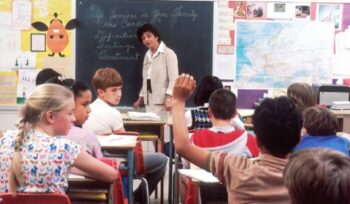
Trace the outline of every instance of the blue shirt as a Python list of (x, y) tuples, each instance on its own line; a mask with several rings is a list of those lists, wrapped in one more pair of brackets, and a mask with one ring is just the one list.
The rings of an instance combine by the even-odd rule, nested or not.
[(341, 152), (348, 156), (349, 156), (349, 150), (350, 142), (346, 139), (335, 135), (329, 136), (318, 136), (304, 135), (301, 139), (300, 143), (294, 148), (294, 152), (309, 148), (328, 148), (336, 150)]

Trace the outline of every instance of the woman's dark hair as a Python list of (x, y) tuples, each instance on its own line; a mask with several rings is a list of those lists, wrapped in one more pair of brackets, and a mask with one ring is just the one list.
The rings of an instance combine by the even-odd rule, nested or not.
[(158, 37), (158, 42), (161, 42), (161, 38), (159, 33), (157, 29), (151, 24), (145, 24), (143, 25), (137, 29), (137, 37), (138, 41), (142, 43), (142, 35), (146, 32), (150, 32), (156, 37)]
[(202, 106), (206, 103), (209, 102), (209, 98), (212, 93), (216, 90), (218, 89), (222, 89), (223, 87), (221, 80), (217, 77), (208, 75), (203, 78), (197, 89), (196, 93), (194, 97), (194, 102), (196, 106)]

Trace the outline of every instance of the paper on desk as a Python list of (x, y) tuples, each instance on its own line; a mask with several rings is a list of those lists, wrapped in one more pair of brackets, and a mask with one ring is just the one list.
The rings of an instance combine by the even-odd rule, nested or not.
[(103, 146), (119, 145), (121, 145), (119, 146), (133, 144), (136, 142), (137, 136), (131, 135), (120, 135), (110, 134), (112, 135), (104, 136), (97, 136), (97, 138), (103, 148)]
[(72, 174), (69, 174), (69, 179), (84, 179), (85, 177), (80, 175), (74, 174), (70, 173)]
[(180, 174), (184, 175), (190, 178), (197, 180), (201, 182), (208, 183), (218, 183), (219, 181), (218, 179), (209, 172), (206, 171), (202, 169), (179, 169)]
[(161, 117), (154, 113), (148, 112), (137, 112), (129, 111), (128, 113), (128, 117), (129, 119), (140, 120), (161, 120)]

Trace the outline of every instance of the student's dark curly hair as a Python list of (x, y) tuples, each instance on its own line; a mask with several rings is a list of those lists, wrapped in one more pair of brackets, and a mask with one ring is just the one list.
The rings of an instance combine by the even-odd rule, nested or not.
[(256, 109), (253, 116), (253, 124), (257, 139), (259, 145), (264, 147), (273, 155), (279, 157), (283, 157), (290, 153), (293, 149), (298, 143), (300, 139), (302, 124), (302, 116), (292, 100), (283, 96), (273, 99), (266, 98)]
[(137, 37), (138, 41), (142, 43), (142, 36), (145, 32), (149, 32), (153, 34), (156, 37), (158, 37), (158, 42), (161, 42), (161, 37), (157, 29), (151, 24), (145, 24), (143, 25), (137, 29)]
[(210, 96), (215, 90), (223, 88), (223, 85), (220, 79), (217, 77), (209, 75), (206, 75), (201, 81), (194, 96), (194, 104), (197, 106), (202, 106), (206, 103), (208, 103)]

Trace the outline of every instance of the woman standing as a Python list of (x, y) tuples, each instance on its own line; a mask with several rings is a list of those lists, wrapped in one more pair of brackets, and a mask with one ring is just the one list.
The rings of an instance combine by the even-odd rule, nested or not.
[(163, 117), (166, 117), (166, 113), (171, 110), (171, 105), (172, 91), (176, 77), (178, 76), (178, 62), (177, 57), (174, 51), (166, 46), (161, 40), (160, 34), (154, 26), (150, 24), (145, 24), (137, 29), (137, 34), (138, 40), (144, 44), (148, 49), (145, 55), (143, 63), (143, 84), (138, 99), (133, 105), (137, 110), (141, 104), (146, 104), (146, 111), (155, 113)]

